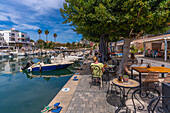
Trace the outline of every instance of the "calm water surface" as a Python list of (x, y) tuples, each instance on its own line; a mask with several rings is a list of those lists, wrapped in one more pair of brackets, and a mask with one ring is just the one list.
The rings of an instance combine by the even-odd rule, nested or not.
[[(23, 57), (19, 59), (7, 60), (3, 62), (1, 60), (0, 65), (0, 72), (1, 70), (0, 79), (0, 113), (40, 113), (40, 112), (44, 107), (44, 105), (48, 105), (48, 104), (60, 90), (70, 78), (73, 73), (73, 72), (68, 69), (62, 69), (57, 71), (53, 71), (49, 73), (45, 72), (41, 73), (41, 77), (36, 78), (32, 77), (27, 73), (20, 72), (20, 68), (27, 63), (28, 60), (34, 60), (32, 61), (37, 62), (44, 59), (42, 58), (38, 58), (32, 57), (34, 58), (27, 58)], [(50, 78), (48, 77), (43, 77), (44, 75), (48, 76), (48, 75), (53, 76), (55, 76)], [(37, 73), (33, 73), (33, 75), (40, 75)], [(66, 75), (64, 76), (59, 76), (61, 75)]]

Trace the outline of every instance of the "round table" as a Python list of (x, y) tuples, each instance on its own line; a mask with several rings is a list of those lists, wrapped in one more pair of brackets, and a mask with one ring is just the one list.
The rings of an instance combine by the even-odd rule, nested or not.
[[(115, 78), (114, 80), (113, 78), (112, 84), (119, 87), (120, 91), (120, 98), (121, 104), (115, 112), (116, 113), (118, 113), (123, 107), (127, 107), (126, 106), (125, 102), (128, 96), (129, 91), (134, 88), (138, 88), (140, 86), (139, 82), (135, 81), (136, 80), (129, 79), (129, 81), (127, 82), (121, 82), (123, 81), (119, 82), (118, 79), (119, 78)], [(126, 88), (130, 89), (126, 92), (125, 89)]]

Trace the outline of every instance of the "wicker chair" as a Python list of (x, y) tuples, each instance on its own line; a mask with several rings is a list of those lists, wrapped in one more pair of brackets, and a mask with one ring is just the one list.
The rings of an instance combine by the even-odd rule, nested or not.
[[(159, 84), (159, 72), (149, 72), (147, 76), (142, 78), (142, 82), (144, 86), (146, 83), (152, 83), (154, 86), (155, 89)], [(155, 85), (155, 83), (156, 83), (156, 84)]]
[(166, 77), (165, 77), (163, 82), (166, 83), (170, 83), (170, 73), (168, 73)]
[[(127, 62), (129, 63), (124, 63), (124, 65), (125, 73), (130, 76), (131, 76), (131, 67), (136, 65), (137, 66), (138, 66), (141, 67), (139, 66), (146, 65), (147, 67), (148, 63), (141, 63), (143, 64), (139, 63), (133, 63)], [(139, 73), (134, 70), (133, 71), (133, 76), (139, 76)], [(143, 73), (140, 75), (145, 76), (149, 73)]]

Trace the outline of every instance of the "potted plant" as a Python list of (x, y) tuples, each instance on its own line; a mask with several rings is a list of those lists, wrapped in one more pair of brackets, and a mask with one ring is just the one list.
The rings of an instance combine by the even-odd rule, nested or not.
[(126, 82), (130, 81), (129, 80), (129, 76), (128, 75), (124, 75), (123, 77), (123, 81)]

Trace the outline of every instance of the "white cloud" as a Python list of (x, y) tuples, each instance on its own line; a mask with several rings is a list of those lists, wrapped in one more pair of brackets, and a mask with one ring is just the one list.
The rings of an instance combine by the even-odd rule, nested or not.
[(17, 29), (29, 29), (34, 30), (41, 29), (39, 27), (32, 25), (25, 24), (22, 24), (18, 25), (14, 25), (13, 27)]
[(3, 21), (8, 21), (9, 20), (6, 16), (2, 15), (0, 15), (0, 20)]
[(30, 9), (36, 11), (38, 15), (40, 15), (48, 13), (49, 10), (54, 9), (59, 9), (63, 6), (63, 2), (65, 2), (65, 0), (16, 0), (14, 1), (20, 4), (24, 5), (28, 7), (30, 7)]
[(4, 25), (0, 25), (0, 27), (5, 28), (6, 28), (8, 27)]

